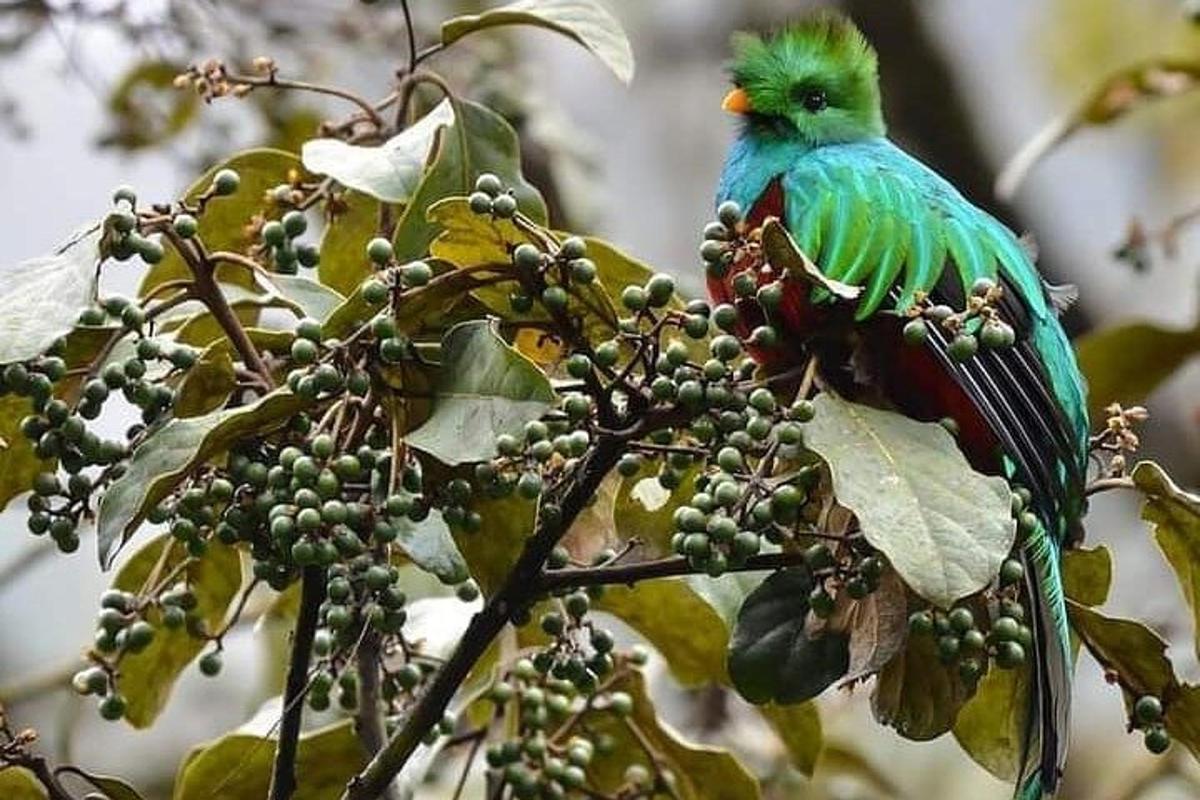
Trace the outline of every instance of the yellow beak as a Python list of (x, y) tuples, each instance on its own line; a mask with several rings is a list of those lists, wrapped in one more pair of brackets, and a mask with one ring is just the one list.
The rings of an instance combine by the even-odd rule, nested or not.
[(722, 110), (736, 114), (745, 114), (751, 111), (750, 101), (746, 92), (741, 87), (734, 87), (725, 97), (722, 103)]

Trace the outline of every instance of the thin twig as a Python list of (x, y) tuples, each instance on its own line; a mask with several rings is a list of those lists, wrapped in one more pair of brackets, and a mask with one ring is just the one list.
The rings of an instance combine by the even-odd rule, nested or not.
[[(639, 581), (685, 575), (698, 572), (685, 557), (670, 557), (629, 564), (580, 568), (568, 568), (546, 571), (538, 578), (541, 591), (548, 592), (560, 589), (602, 585), (632, 585)], [(763, 571), (779, 569), (803, 564), (803, 553), (781, 552), (752, 556), (739, 566), (730, 566), (729, 572)]]

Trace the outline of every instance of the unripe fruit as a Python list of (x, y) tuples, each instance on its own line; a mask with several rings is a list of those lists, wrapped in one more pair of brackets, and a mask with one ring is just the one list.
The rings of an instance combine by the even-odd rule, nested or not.
[(240, 177), (238, 173), (231, 169), (222, 169), (216, 173), (213, 180), (212, 187), (214, 194), (218, 196), (227, 196), (236, 192), (240, 185)]

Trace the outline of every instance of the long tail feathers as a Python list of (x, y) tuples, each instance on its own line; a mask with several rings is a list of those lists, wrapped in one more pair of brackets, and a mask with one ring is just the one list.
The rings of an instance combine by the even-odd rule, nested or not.
[(1034, 646), (1030, 655), (1032, 672), (1021, 775), (1016, 796), (1020, 800), (1037, 800), (1055, 793), (1065, 761), (1069, 727), (1072, 667), (1065, 603), (1062, 591), (1058, 548), (1042, 528), (1025, 543), (1022, 560), (1025, 564)]

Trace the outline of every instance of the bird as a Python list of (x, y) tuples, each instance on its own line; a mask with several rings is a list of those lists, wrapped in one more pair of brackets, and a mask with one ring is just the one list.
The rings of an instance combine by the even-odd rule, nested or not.
[[(853, 22), (840, 13), (824, 11), (801, 18), (769, 36), (739, 33), (733, 38), (732, 85), (722, 106), (741, 120), (715, 193), (718, 207), (739, 208), (749, 229), (774, 217), (826, 277), (858, 289), (853, 302), (791, 280), (774, 319), (779, 342), (754, 354), (767, 369), (780, 370), (815, 355), (820, 378), (843, 394), (863, 393), (866, 382), (893, 407), (918, 419), (954, 421), (961, 449), (975, 469), (1001, 475), (1027, 490), (1036, 524), (1023, 528), (1018, 545), (1034, 637), (1028, 720), (1015, 792), (1019, 800), (1034, 800), (1055, 794), (1065, 762), (1069, 724), (1072, 659), (1060, 566), (1061, 552), (1081, 537), (1089, 434), (1085, 384), (1060, 318), (1071, 293), (1045, 283), (1025, 242), (999, 220), (965, 198), (951, 183), (888, 138), (882, 108), (877, 54)], [(956, 349), (953, 333), (934, 323), (915, 346), (901, 334), (921, 302), (960, 308), (983, 287), (999, 287), (996, 311), (1011, 346)], [(710, 298), (762, 316), (735, 287), (738, 266), (719, 263), (706, 276)]]

